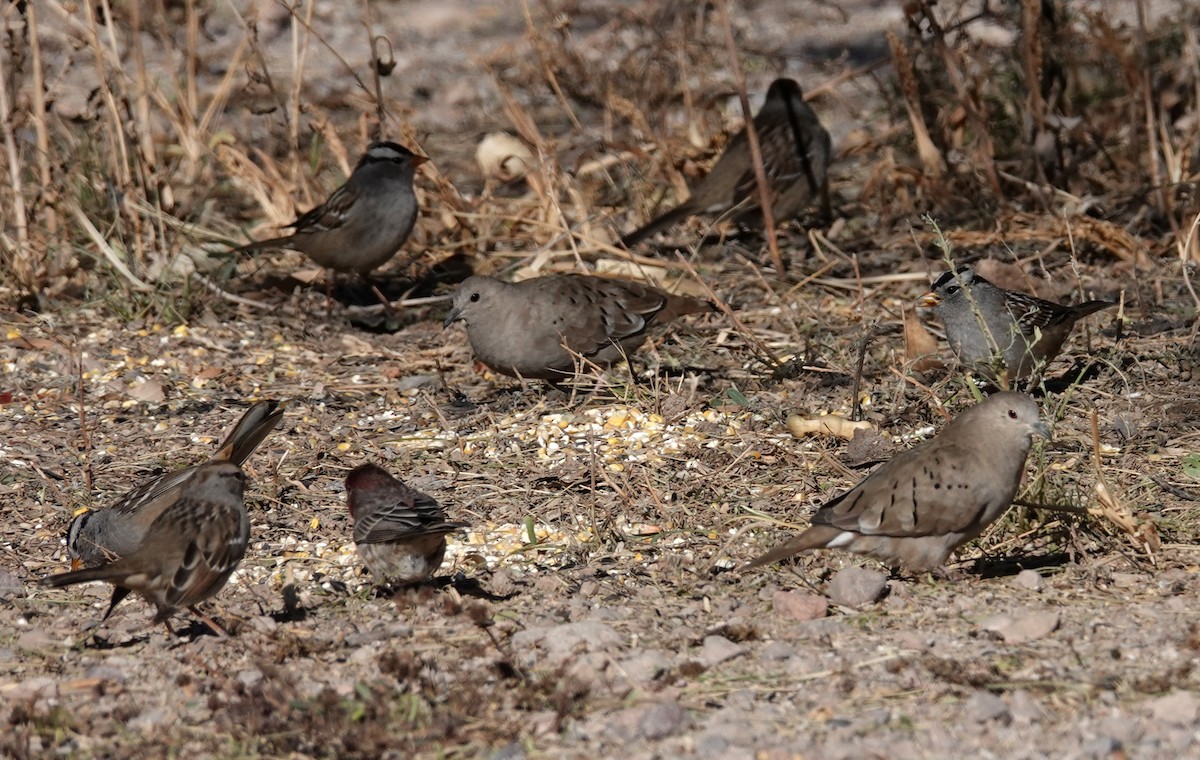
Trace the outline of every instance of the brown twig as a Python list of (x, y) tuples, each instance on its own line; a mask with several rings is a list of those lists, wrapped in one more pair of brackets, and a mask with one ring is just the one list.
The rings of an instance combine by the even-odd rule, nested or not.
[(692, 277), (697, 282), (704, 288), (710, 300), (732, 323), (740, 336), (761, 354), (760, 358), (765, 357), (772, 370), (781, 366), (782, 362), (767, 346), (744, 325), (724, 300), (719, 297), (705, 279), (700, 276), (693, 266), (680, 252), (675, 251), (677, 258)]
[(758, 136), (755, 128), (747, 94), (744, 74), (741, 68), (728, 12), (728, 0), (724, 0), (716, 5), (724, 32), (726, 45), (729, 56), (729, 65), (736, 81), (740, 104), (742, 108), (757, 186), (765, 236), (778, 276), (782, 277), (786, 270), (778, 245), (769, 187), (766, 178)]

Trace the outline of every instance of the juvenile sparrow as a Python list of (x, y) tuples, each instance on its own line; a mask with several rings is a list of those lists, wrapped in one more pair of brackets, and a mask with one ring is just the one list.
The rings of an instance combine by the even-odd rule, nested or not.
[(465, 322), (470, 343), (477, 359), (495, 371), (514, 377), (555, 381), (566, 379), (575, 373), (577, 354), (597, 364), (612, 364), (637, 349), (646, 338), (647, 332), (684, 314), (712, 311), (712, 304), (695, 298), (671, 294), (637, 282), (582, 275), (551, 275), (510, 284), (487, 276), (473, 276), (463, 281), (454, 295), (451, 310), (444, 323), (446, 327), (457, 321)]
[[(86, 511), (76, 516), (70, 523), (67, 533), (67, 545), (73, 571), (83, 567), (97, 567), (133, 553), (141, 546), (150, 527), (166, 507), (190, 491), (195, 477), (208, 463), (229, 462), (240, 468), (265, 438), (278, 424), (283, 414), (285, 403), (273, 400), (263, 400), (252, 405), (237, 422), (214, 456), (205, 464), (189, 467), (159, 476), (143, 483), (128, 492), (107, 508)], [(117, 584), (105, 617), (129, 594), (130, 589)]]
[(1056, 358), (1077, 320), (1116, 304), (1109, 301), (1095, 300), (1072, 306), (1064, 306), (1019, 292), (1002, 289), (977, 274), (971, 266), (963, 265), (943, 274), (922, 299), (922, 305), (934, 308), (944, 325), (950, 347), (960, 360), (995, 382), (1004, 373), (1009, 380), (1023, 379)]
[(466, 523), (447, 521), (444, 509), (432, 498), (408, 486), (374, 464), (363, 464), (349, 473), (345, 481), (348, 505), (353, 524), (353, 535), (358, 553), (373, 576), (381, 582), (398, 585), (417, 584), (431, 577), (442, 564), (446, 548), (446, 535), (466, 527)]
[[(832, 141), (815, 112), (805, 101), (800, 86), (793, 79), (779, 78), (770, 85), (763, 105), (753, 121), (760, 147), (765, 175), (771, 189), (773, 219), (778, 224), (798, 216), (816, 199), (820, 199), (823, 213), (829, 214), (827, 171), (832, 159)], [(732, 219), (736, 224), (762, 228), (763, 222), (755, 174), (748, 138), (744, 127), (732, 138), (711, 170), (683, 203), (622, 238), (622, 244), (629, 247), (689, 216), (698, 215), (718, 215), (734, 211)]]
[(276, 248), (289, 248), (301, 251), (319, 265), (340, 272), (354, 272), (365, 275), (387, 262), (396, 254), (410, 235), (417, 217), (418, 207), (413, 185), (415, 168), (428, 160), (393, 142), (375, 142), (370, 145), (347, 181), (333, 192), (325, 202), (301, 216), (289, 226), (295, 229), (293, 234), (256, 242), (239, 248), (234, 252), (248, 252)]
[(760, 567), (809, 549), (836, 548), (873, 557), (893, 567), (900, 565), (919, 571), (935, 569), (943, 565), (954, 550), (978, 535), (1009, 508), (1020, 482), (1034, 433), (1049, 438), (1050, 432), (1034, 400), (1023, 393), (999, 392), (958, 415), (938, 436), (894, 457), (848, 491), (822, 506), (813, 516), (811, 528), (747, 564), (746, 568)]
[[(42, 579), (43, 585), (56, 588), (97, 580), (109, 582), (118, 588), (136, 592), (156, 607), (155, 623), (166, 622), (180, 608), (189, 608), (219, 634), (224, 632), (194, 609), (195, 605), (212, 597), (220, 591), (244, 556), (250, 532), (250, 521), (243, 502), (245, 476), (239, 466), (231, 461), (217, 460), (198, 466), (188, 479), (161, 493), (142, 507), (142, 512), (153, 516), (136, 548), (118, 559), (90, 568), (49, 576)], [(105, 620), (114, 608), (110, 603)]]

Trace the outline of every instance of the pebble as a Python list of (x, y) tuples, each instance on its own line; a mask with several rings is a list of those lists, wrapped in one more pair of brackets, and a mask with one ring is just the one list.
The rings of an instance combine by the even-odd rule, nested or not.
[(26, 596), (25, 586), (20, 579), (12, 573), (5, 570), (0, 570), (0, 600), (6, 601), (14, 598), (18, 598)]
[(552, 662), (561, 661), (578, 652), (607, 651), (616, 648), (624, 639), (616, 630), (607, 624), (591, 621), (577, 621), (550, 627), (534, 628), (519, 632), (512, 637), (512, 644), (515, 650), (524, 651), (531, 656), (536, 648), (544, 649), (546, 659)]
[(842, 607), (858, 608), (877, 602), (887, 593), (887, 576), (882, 572), (861, 567), (849, 567), (838, 571), (829, 584), (828, 593), (829, 599), (835, 604)]
[(662, 678), (672, 670), (672, 660), (664, 651), (655, 649), (650, 649), (639, 652), (619, 663), (619, 667), (630, 680), (644, 687), (644, 686)]
[(1155, 721), (1168, 724), (1190, 726), (1195, 724), (1200, 703), (1195, 695), (1189, 692), (1179, 691), (1152, 700), (1149, 704), (1151, 715)]
[(963, 707), (964, 713), (968, 719), (980, 723), (985, 723), (993, 721), (1000, 721), (1007, 724), (1011, 719), (1011, 715), (1009, 707), (1002, 698), (991, 692), (984, 690), (978, 690), (965, 701)]
[(686, 710), (676, 702), (667, 702), (653, 705), (647, 709), (639, 722), (639, 732), (646, 740), (658, 740), (677, 734), (684, 728), (688, 718)]
[(347, 636), (345, 640), (347, 645), (354, 647), (385, 640), (405, 638), (412, 636), (413, 631), (411, 627), (403, 623), (394, 622), (389, 624), (378, 625), (366, 630)]
[(499, 748), (490, 755), (489, 760), (526, 760), (527, 756), (522, 746), (519, 742), (512, 742)]
[(764, 647), (760, 653), (760, 659), (765, 662), (776, 662), (789, 659), (795, 656), (796, 652), (795, 648), (785, 642), (779, 641), (772, 641)]
[(1014, 586), (1032, 591), (1041, 591), (1044, 585), (1043, 577), (1035, 570), (1026, 569), (1019, 572), (1013, 579)]
[(996, 634), (1006, 643), (1017, 644), (1039, 639), (1051, 633), (1058, 628), (1060, 617), (1055, 609), (1014, 615), (998, 614), (985, 619), (979, 626), (982, 630)]
[(699, 654), (699, 660), (707, 667), (711, 667), (743, 654), (744, 648), (721, 635), (706, 635)]
[(259, 683), (263, 680), (263, 673), (257, 669), (247, 669), (239, 672), (236, 677), (239, 683), (248, 689)]
[(776, 591), (772, 597), (772, 605), (775, 612), (784, 619), (803, 622), (824, 618), (828, 610), (828, 600), (824, 597), (813, 594), (791, 591)]
[(168, 712), (165, 708), (159, 707), (154, 707), (146, 710), (128, 721), (127, 726), (133, 730), (145, 734), (151, 733), (168, 721), (169, 717)]

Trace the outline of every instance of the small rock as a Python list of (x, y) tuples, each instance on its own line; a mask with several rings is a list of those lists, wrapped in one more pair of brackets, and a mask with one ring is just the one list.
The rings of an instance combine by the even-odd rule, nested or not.
[(1042, 721), (1046, 714), (1042, 706), (1029, 691), (1021, 689), (1012, 692), (1010, 696), (1010, 711), (1013, 722), (1019, 725), (1030, 725)]
[(87, 678), (116, 683), (124, 683), (126, 679), (126, 668), (117, 666), (107, 663), (100, 663), (89, 668), (84, 672)]
[(1111, 576), (1111, 582), (1115, 588), (1133, 588), (1148, 585), (1147, 576), (1141, 573), (1114, 572)]
[(765, 646), (760, 653), (760, 660), (767, 662), (775, 662), (789, 659), (795, 656), (796, 652), (795, 648), (785, 642), (779, 641), (773, 641)]
[(57, 696), (57, 684), (54, 678), (47, 676), (37, 676), (26, 678), (15, 683), (5, 692), (6, 701), (11, 704), (21, 701), (33, 702), (38, 699), (49, 696)]
[(1013, 579), (1013, 583), (1018, 587), (1033, 591), (1041, 591), (1044, 584), (1042, 576), (1035, 570), (1026, 569), (1019, 572)]
[(791, 591), (777, 591), (772, 597), (772, 607), (783, 618), (801, 622), (824, 618), (828, 610), (828, 599), (818, 595)]
[(150, 734), (168, 721), (169, 717), (167, 710), (161, 707), (148, 709), (133, 718), (126, 724), (129, 728), (144, 734)]
[(694, 741), (694, 749), (695, 755), (699, 758), (727, 758), (730, 749), (729, 742), (725, 737), (718, 734), (707, 733), (702, 735)]
[(1179, 691), (1150, 701), (1150, 711), (1154, 720), (1168, 724), (1189, 726), (1195, 724), (1200, 703), (1195, 695), (1189, 692)]
[(525, 650), (531, 657), (533, 648), (539, 647), (545, 650), (547, 658), (552, 661), (561, 660), (577, 652), (608, 651), (615, 648), (623, 641), (623, 637), (613, 628), (607, 624), (591, 621), (578, 621), (551, 627), (535, 628), (518, 632), (512, 639), (513, 646), (517, 651)]
[(700, 661), (707, 667), (711, 667), (740, 655), (744, 651), (743, 647), (720, 635), (710, 635), (705, 637), (699, 656)]
[(644, 650), (620, 662), (619, 667), (627, 678), (643, 687), (648, 684), (661, 678), (671, 671), (672, 660), (661, 650)]
[(1027, 613), (1016, 616), (1001, 614), (987, 618), (980, 625), (981, 629), (998, 635), (1005, 643), (1014, 644), (1023, 643), (1044, 637), (1058, 628), (1060, 617), (1058, 611), (1048, 610), (1046, 611)]
[(252, 630), (262, 633), (269, 633), (275, 631), (279, 625), (275, 619), (267, 615), (259, 615), (252, 618), (248, 621)]
[(345, 640), (350, 647), (359, 647), (367, 644), (390, 639), (409, 638), (413, 632), (411, 627), (403, 623), (395, 622), (378, 626), (347, 636)]
[(17, 598), (26, 596), (24, 585), (16, 575), (5, 570), (0, 570), (0, 601), (6, 601), (13, 598)]
[(687, 720), (687, 714), (685, 709), (677, 703), (673, 702), (654, 704), (645, 712), (639, 723), (639, 731), (643, 737), (649, 740), (659, 740), (679, 733)]
[(882, 572), (860, 567), (848, 567), (836, 573), (829, 585), (828, 594), (831, 601), (838, 606), (856, 608), (872, 604), (881, 599), (887, 591), (887, 576)]
[(491, 754), (489, 760), (526, 760), (526, 754), (522, 746), (519, 742), (512, 742), (499, 748)]
[(33, 652), (39, 652), (52, 648), (54, 644), (53, 640), (45, 630), (37, 629), (31, 629), (21, 634), (17, 639), (16, 644), (18, 649)]
[(1122, 744), (1117, 739), (1107, 736), (1103, 736), (1092, 740), (1082, 746), (1080, 756), (1086, 758), (1094, 758), (1097, 760), (1109, 760), (1114, 757), (1121, 757)]
[(263, 680), (263, 673), (257, 669), (247, 669), (239, 672), (236, 677), (238, 682), (248, 689), (259, 683)]
[(890, 438), (886, 438), (875, 429), (865, 429), (861, 428), (855, 430), (842, 458), (849, 467), (859, 467), (889, 458), (895, 448)]
[(985, 723), (997, 720), (1007, 723), (1012, 719), (1008, 705), (998, 696), (988, 691), (976, 691), (964, 704), (963, 709), (967, 719), (980, 723)]
[(487, 585), (492, 594), (503, 597), (513, 594), (516, 590), (516, 585), (510, 573), (505, 569), (501, 568), (493, 572), (488, 580)]

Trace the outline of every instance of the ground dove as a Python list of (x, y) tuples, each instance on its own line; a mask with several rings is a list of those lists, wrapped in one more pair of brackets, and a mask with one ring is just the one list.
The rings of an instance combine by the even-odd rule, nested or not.
[(640, 346), (649, 331), (684, 314), (710, 311), (713, 305), (695, 298), (670, 294), (638, 282), (580, 275), (553, 275), (510, 284), (487, 276), (473, 276), (464, 281), (454, 295), (452, 307), (444, 325), (465, 321), (469, 340), (477, 358), (491, 369), (515, 377), (556, 381), (573, 376), (578, 356), (600, 365), (614, 363)]
[(812, 526), (796, 537), (748, 563), (747, 567), (759, 567), (809, 549), (836, 548), (873, 557), (893, 567), (901, 565), (917, 571), (939, 568), (956, 548), (978, 535), (1009, 508), (1020, 482), (1034, 433), (1049, 438), (1049, 429), (1040, 418), (1036, 402), (1024, 393), (1000, 392), (960, 414), (936, 437), (891, 459), (853, 488), (822, 506), (812, 518)]

